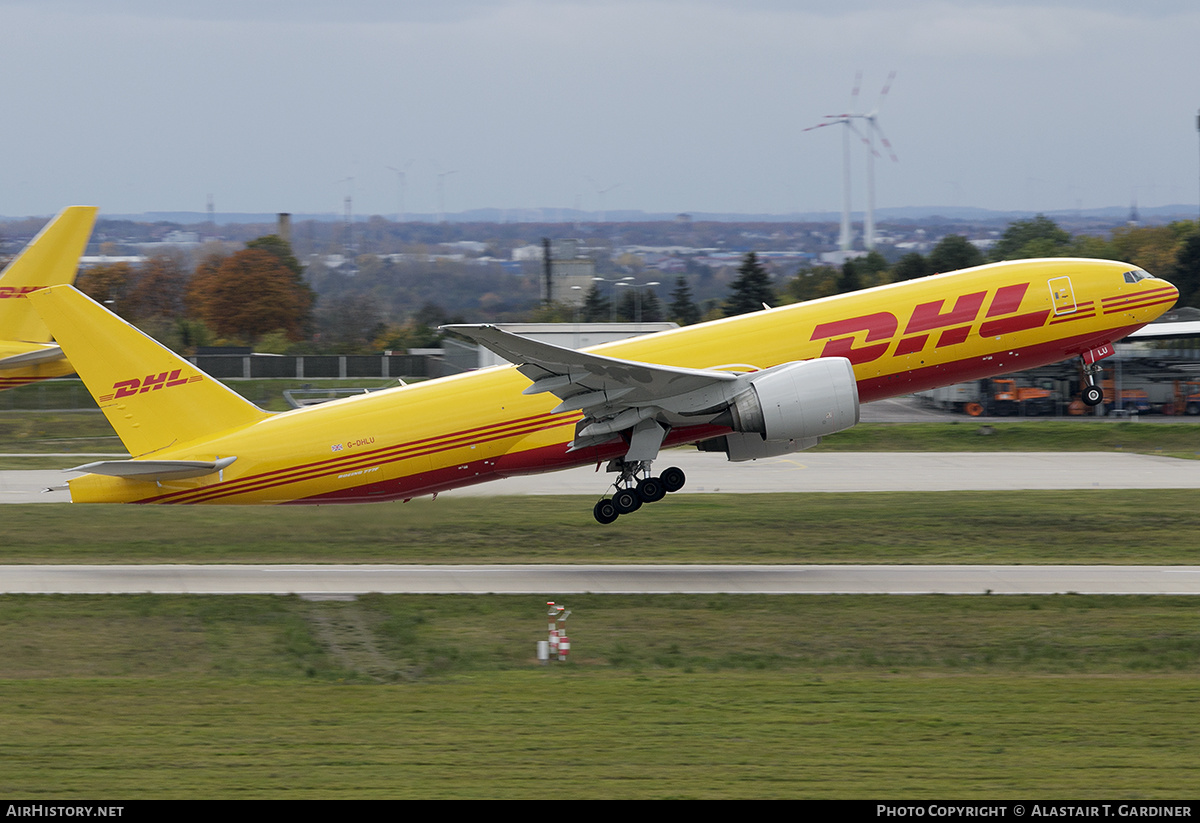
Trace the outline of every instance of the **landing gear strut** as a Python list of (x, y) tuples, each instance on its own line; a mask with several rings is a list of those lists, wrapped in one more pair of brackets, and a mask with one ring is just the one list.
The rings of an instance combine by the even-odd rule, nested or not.
[(1094, 407), (1103, 402), (1103, 390), (1095, 382), (1095, 374), (1102, 369), (1095, 363), (1088, 363), (1081, 358), (1081, 369), (1086, 386), (1082, 389), (1081, 400), (1090, 407)]
[(602, 524), (613, 523), (619, 515), (630, 514), (646, 503), (652, 503), (663, 499), (667, 493), (679, 491), (685, 483), (686, 479), (683, 471), (676, 467), (668, 467), (658, 478), (651, 474), (651, 461), (628, 461), (622, 458), (618, 458), (608, 463), (608, 470), (620, 473), (613, 485), (616, 490), (610, 498), (603, 498), (596, 503), (593, 512), (596, 520)]

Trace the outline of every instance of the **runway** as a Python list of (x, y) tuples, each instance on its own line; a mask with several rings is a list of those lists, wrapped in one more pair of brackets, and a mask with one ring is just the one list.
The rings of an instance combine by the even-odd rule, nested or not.
[(80, 566), (26, 565), (0, 566), (0, 594), (267, 594), (330, 598), (370, 594), (501, 594), (555, 596), (586, 593), (609, 594), (876, 594), (899, 595), (938, 594), (1031, 594), (1200, 595), (1200, 566), (803, 565), (773, 566), (715, 565), (676, 566), (668, 565), (136, 565)]
[[(565, 595), (581, 593), (906, 594), (1200, 594), (1200, 566), (953, 566), (857, 565), (729, 566), (503, 565), (498, 566), (296, 565), (184, 565), (84, 566), (0, 565), (0, 594), (156, 593), (161, 594), (298, 594), (310, 597), (349, 597), (373, 592), (392, 593)], [(716, 455), (680, 450), (664, 453), (659, 466), (678, 465), (689, 475), (683, 493), (832, 492), (1057, 489), (1200, 488), (1200, 461), (1120, 453), (807, 453), (738, 464)], [(586, 467), (552, 474), (506, 479), (447, 492), (451, 495), (599, 494), (609, 482), (609, 476)], [(57, 471), (0, 472), (0, 503), (67, 502), (67, 492), (39, 493), (44, 486), (62, 484), (67, 475)]]
[[(741, 463), (729, 463), (722, 455), (679, 449), (664, 452), (656, 462), (656, 471), (674, 464), (684, 470), (689, 481), (680, 493), (865, 492), (878, 491), (1029, 490), (1200, 488), (1200, 461), (1115, 452), (997, 452), (887, 453), (837, 452), (804, 453)], [(613, 476), (589, 466), (554, 473), (502, 479), (443, 493), (456, 496), (575, 494), (597, 497), (610, 485)], [(64, 490), (42, 493), (47, 486), (62, 486), (71, 475), (58, 471), (0, 471), (0, 503), (69, 502), (69, 494)]]

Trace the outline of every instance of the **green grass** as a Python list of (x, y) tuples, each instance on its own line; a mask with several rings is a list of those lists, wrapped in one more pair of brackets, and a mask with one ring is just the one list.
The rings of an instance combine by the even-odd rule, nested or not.
[(890, 424), (886, 423), (863, 424), (824, 439), (815, 451), (916, 452), (926, 451), (973, 452), (1019, 451), (1024, 452), (1123, 451), (1195, 458), (1200, 456), (1200, 422), (1166, 422), (1091, 419), (1078, 421), (1036, 420), (1012, 422), (968, 420), (939, 423)]
[[(1118, 675), (1200, 673), (1200, 618), (1195, 597), (1039, 596), (623, 595), (572, 595), (564, 601), (573, 613), (567, 624), (574, 644), (570, 663), (581, 670), (641, 673), (658, 669), (694, 673), (732, 671), (785, 671), (814, 673)], [(102, 678), (214, 679), (242, 682), (419, 683), (454, 675), (527, 670), (534, 666), (534, 642), (545, 637), (545, 596), (375, 595), (348, 601), (241, 595), (178, 597), (152, 595), (56, 596), (11, 595), (0, 598), (0, 674), (4, 680)]]
[[(125, 453), (124, 447), (100, 411), (36, 412), (0, 412), (0, 453), (99, 452)], [(65, 467), (72, 461), (68, 458), (59, 462), (59, 467)], [(22, 468), (27, 466), (4, 464), (0, 468)]]
[(590, 498), (542, 496), (495, 498), (445, 496), (402, 503), (309, 507), (153, 507), (106, 505), (32, 504), (4, 506), (4, 546), (0, 563), (310, 562), (483, 563), (589, 562), (602, 563), (1200, 563), (1200, 511), (1192, 490), (1086, 490), (1066, 491), (728, 495), (682, 495), (604, 528), (593, 522)]
[(534, 642), (544, 636), (543, 597), (371, 596), (352, 602), (311, 602), (281, 597), (146, 597), (4, 597), (0, 603), (0, 791), (26, 799), (469, 797), (506, 798), (555, 798), (790, 797), (999, 799), (1096, 797), (1149, 799), (1192, 796), (1200, 787), (1194, 752), (1200, 728), (1200, 645), (1194, 599), (1133, 597), (1024, 597), (582, 596), (569, 598), (572, 659), (542, 667), (533, 660)]

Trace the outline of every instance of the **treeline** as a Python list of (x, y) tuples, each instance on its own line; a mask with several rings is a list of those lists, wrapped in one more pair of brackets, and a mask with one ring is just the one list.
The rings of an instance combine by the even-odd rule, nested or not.
[[(1123, 227), (1115, 230), (1106, 238), (1090, 235), (1073, 236), (1041, 214), (1034, 219), (1012, 222), (998, 240), (985, 251), (962, 235), (948, 234), (926, 255), (914, 251), (888, 259), (876, 250), (838, 266), (804, 266), (793, 277), (774, 277), (753, 252), (746, 254), (723, 300), (707, 299), (698, 304), (691, 297), (692, 277), (677, 277), (670, 304), (662, 304), (652, 290), (642, 290), (639, 317), (645, 321), (671, 320), (682, 325), (755, 311), (763, 307), (801, 302), (877, 286), (1007, 260), (1053, 257), (1076, 257), (1120, 260), (1169, 280), (1181, 290), (1179, 305), (1200, 306), (1200, 232), (1193, 221), (1182, 221), (1159, 227)], [(539, 318), (549, 320), (570, 320), (599, 321), (611, 319), (634, 320), (637, 306), (632, 288), (615, 304), (593, 286), (581, 311), (565, 306), (542, 308)]]
[(877, 251), (849, 262), (840, 267), (820, 266), (802, 268), (795, 277), (783, 284), (780, 300), (784, 302), (797, 302), (999, 261), (1047, 257), (1079, 257), (1117, 260), (1131, 264), (1170, 281), (1180, 289), (1179, 305), (1200, 306), (1200, 232), (1195, 221), (1181, 221), (1157, 227), (1124, 227), (1113, 230), (1107, 238), (1089, 235), (1072, 236), (1050, 219), (1039, 215), (1035, 219), (1012, 222), (996, 243), (984, 251), (960, 235), (946, 235), (926, 256), (913, 251), (890, 263)]
[(249, 346), (260, 352), (286, 354), (355, 354), (435, 345), (440, 336), (436, 326), (463, 318), (442, 308), (467, 306), (471, 319), (522, 320), (538, 305), (538, 285), (535, 278), (509, 274), (498, 267), (481, 267), (449, 262), (402, 265), (370, 255), (360, 256), (355, 267), (328, 270), (318, 261), (305, 270), (292, 253), (290, 245), (273, 234), (252, 240), (240, 252), (204, 252), (193, 267), (184, 254), (157, 255), (137, 264), (122, 262), (98, 265), (81, 272), (75, 283), (79, 289), (177, 352), (192, 353), (201, 346)]
[(313, 334), (313, 310), (317, 297), (304, 280), (304, 271), (286, 242), (273, 235), (247, 242), (245, 249), (229, 254), (217, 251), (204, 256), (192, 270), (183, 255), (158, 255), (136, 265), (120, 262), (95, 266), (80, 273), (75, 283), (79, 289), (174, 350), (189, 353), (199, 347), (215, 345), (253, 345), (261, 351), (273, 352), (306, 342)]
[(994, 261), (1040, 257), (1083, 257), (1121, 260), (1169, 280), (1180, 289), (1180, 305), (1200, 306), (1200, 233), (1195, 222), (1183, 221), (1164, 226), (1118, 228), (1105, 237), (1069, 234), (1046, 216), (1011, 223), (998, 241), (984, 251), (961, 235), (947, 235), (928, 253), (893, 254), (891, 259), (876, 251), (839, 266), (805, 266), (789, 275), (763, 264), (753, 252), (746, 254), (738, 268), (713, 269), (688, 259), (683, 274), (669, 275), (644, 269), (632, 255), (596, 261), (601, 278), (589, 289), (581, 306), (540, 305), (540, 264), (516, 273), (496, 263), (472, 264), (417, 253), (402, 258), (362, 255), (346, 267), (328, 268), (318, 261), (303, 269), (286, 242), (271, 234), (247, 242), (243, 250), (204, 252), (193, 266), (183, 255), (159, 255), (136, 265), (117, 263), (97, 266), (79, 274), (77, 287), (176, 351), (189, 353), (202, 346), (243, 345), (268, 353), (365, 353), (437, 345), (437, 326), (450, 322), (542, 322), (673, 321), (683, 325), (974, 266)]

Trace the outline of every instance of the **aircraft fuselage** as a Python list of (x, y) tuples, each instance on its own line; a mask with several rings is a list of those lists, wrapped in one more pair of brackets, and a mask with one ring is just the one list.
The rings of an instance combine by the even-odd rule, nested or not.
[[(837, 355), (850, 359), (862, 403), (1089, 355), (1104, 357), (1104, 348), (1163, 313), (1178, 298), (1175, 287), (1123, 263), (1093, 260), (1048, 259), (1002, 263), (796, 304), (595, 347), (587, 351), (626, 360), (692, 369), (750, 372), (790, 362)], [(71, 480), (72, 499), (78, 502), (253, 504), (360, 502), (409, 498), (512, 475), (555, 470), (620, 457), (628, 445), (621, 439), (568, 452), (580, 411), (554, 412), (555, 397), (521, 394), (531, 382), (510, 365), (378, 392), (275, 415), (200, 440), (180, 439), (141, 458), (162, 460), (238, 458), (232, 465), (205, 477), (155, 481), (88, 475)], [(100, 404), (120, 404), (119, 392), (187, 392), (191, 384), (212, 378), (194, 371), (168, 380), (155, 373), (126, 375)], [(663, 446), (691, 443), (729, 432), (727, 428), (705, 425), (672, 427)]]

